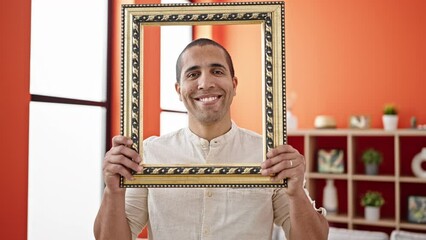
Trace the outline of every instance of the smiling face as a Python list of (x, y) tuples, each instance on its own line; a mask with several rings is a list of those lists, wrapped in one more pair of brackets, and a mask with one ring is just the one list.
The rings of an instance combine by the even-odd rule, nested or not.
[(230, 70), (226, 60), (224, 51), (219, 47), (211, 45), (205, 45), (201, 46), (194, 46), (189, 48), (182, 54), (181, 61), (181, 71), (179, 83), (176, 83), (176, 90), (188, 111), (189, 119), (189, 124), (195, 124), (208, 125), (225, 123), (230, 125), (230, 107), (233, 98), (236, 94), (237, 78), (231, 76)]

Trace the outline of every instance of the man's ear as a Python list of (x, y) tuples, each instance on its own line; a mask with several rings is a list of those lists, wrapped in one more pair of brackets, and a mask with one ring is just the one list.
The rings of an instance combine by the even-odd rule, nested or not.
[(234, 94), (235, 97), (236, 95), (236, 90), (238, 83), (238, 78), (234, 76), (232, 80), (233, 84)]
[(181, 88), (180, 90), (180, 85), (177, 81), (175, 84), (175, 89), (179, 97), (179, 100), (182, 101), (181, 95), (180, 92)]

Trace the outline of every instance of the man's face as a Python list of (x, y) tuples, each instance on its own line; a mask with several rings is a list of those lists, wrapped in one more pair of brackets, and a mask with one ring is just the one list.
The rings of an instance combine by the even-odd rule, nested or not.
[(183, 53), (181, 60), (182, 69), (180, 79), (180, 83), (176, 83), (176, 90), (179, 95), (180, 99), (185, 105), (188, 111), (190, 120), (196, 121), (203, 124), (211, 124), (219, 121), (226, 117), (230, 117), (229, 109), (233, 98), (236, 94), (237, 78), (232, 78), (230, 72), (223, 50), (216, 46), (208, 45), (202, 46), (195, 46), (188, 49)]

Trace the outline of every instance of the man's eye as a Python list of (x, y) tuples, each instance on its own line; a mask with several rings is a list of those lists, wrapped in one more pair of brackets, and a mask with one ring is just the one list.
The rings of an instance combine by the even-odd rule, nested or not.
[(225, 73), (223, 71), (219, 70), (215, 70), (212, 72), (216, 75), (222, 75)]
[(198, 75), (198, 73), (189, 73), (188, 75), (187, 73), (187, 78), (191, 78), (189, 79), (196, 78)]

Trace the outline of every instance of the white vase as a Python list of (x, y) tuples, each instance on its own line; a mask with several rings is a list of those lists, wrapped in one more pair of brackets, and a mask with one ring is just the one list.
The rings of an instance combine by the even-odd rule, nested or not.
[(380, 218), (380, 207), (366, 206), (364, 209), (365, 219), (371, 221), (378, 221)]
[(426, 178), (426, 170), (422, 169), (422, 163), (425, 162), (426, 162), (426, 147), (423, 147), (421, 151), (417, 154), (415, 155), (412, 161), (411, 166), (413, 172), (416, 177), (422, 178)]
[(332, 179), (327, 179), (326, 185), (323, 190), (323, 206), (327, 211), (328, 214), (336, 214), (338, 209), (338, 203), (337, 190), (334, 184), (334, 180)]
[(287, 121), (287, 130), (296, 130), (298, 127), (298, 121), (297, 117), (293, 114), (292, 113), (292, 112), (288, 110), (286, 115)]
[(397, 129), (398, 125), (398, 115), (383, 115), (382, 117), (383, 125), (384, 129), (388, 131), (393, 131)]

